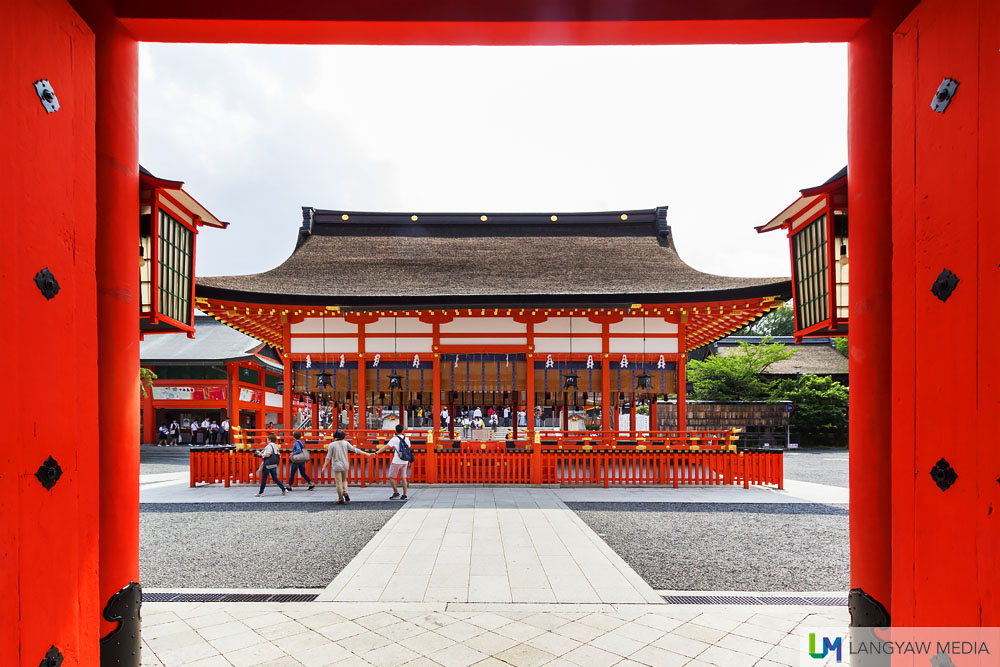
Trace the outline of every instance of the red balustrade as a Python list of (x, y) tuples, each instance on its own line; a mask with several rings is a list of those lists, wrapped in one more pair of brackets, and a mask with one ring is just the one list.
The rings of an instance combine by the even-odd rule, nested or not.
[[(737, 450), (735, 431), (665, 432), (640, 432), (636, 439), (619, 438), (619, 432), (537, 432), (537, 446), (524, 441), (451, 441), (427, 446), (427, 431), (408, 432), (416, 459), (410, 470), (410, 481), (420, 484), (434, 478), (440, 484), (531, 484), (532, 457), (540, 456), (542, 483), (566, 486), (658, 486), (771, 485), (783, 489), (783, 462), (781, 450)], [(254, 453), (266, 444), (267, 429), (236, 432), (233, 447), (192, 448), (190, 455), (190, 484), (259, 484), (261, 459)], [(348, 483), (357, 486), (386, 484), (391, 453), (384, 453), (373, 458), (351, 453)], [(303, 438), (311, 455), (305, 470), (316, 485), (333, 485), (332, 475), (323, 466), (332, 431), (303, 430)], [(395, 435), (391, 431), (349, 430), (347, 439), (362, 450), (372, 452)], [(292, 440), (290, 431), (275, 430), (283, 449), (278, 471), (280, 479), (287, 480), (290, 469), (289, 453)]]

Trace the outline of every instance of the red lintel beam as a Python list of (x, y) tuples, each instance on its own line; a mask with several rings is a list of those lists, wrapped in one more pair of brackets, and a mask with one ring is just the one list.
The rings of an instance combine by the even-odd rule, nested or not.
[(669, 3), (658, 0), (516, 0), (500, 3), (441, 0), (383, 0), (374, 2), (293, 0), (277, 3), (266, 0), (115, 0), (115, 12), (140, 41), (225, 43), (435, 44), (532, 45), (755, 43), (848, 41), (871, 14), (873, 0), (828, 0), (824, 2), (803, 2), (799, 0), (693, 0)]

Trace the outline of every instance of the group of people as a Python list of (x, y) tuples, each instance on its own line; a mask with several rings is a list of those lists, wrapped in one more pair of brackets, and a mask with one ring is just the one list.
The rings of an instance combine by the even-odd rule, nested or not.
[[(202, 444), (217, 444), (228, 445), (230, 438), (230, 424), (228, 419), (223, 419), (220, 424), (218, 421), (205, 419), (199, 423), (196, 419), (192, 419), (186, 428), (190, 433), (189, 445), (199, 444), (199, 433)], [(159, 425), (157, 446), (177, 446), (181, 443), (182, 427), (176, 420)]]
[[(403, 433), (403, 426), (396, 425), (396, 435), (373, 453), (357, 448), (347, 440), (343, 430), (334, 431), (333, 438), (326, 446), (326, 457), (320, 468), (321, 475), (328, 470), (333, 478), (338, 496), (337, 505), (350, 502), (347, 484), (347, 477), (349, 469), (349, 454), (353, 452), (369, 458), (388, 450), (394, 452), (388, 471), (388, 475), (393, 491), (390, 500), (407, 500), (409, 464), (412, 459), (409, 441)], [(306, 491), (314, 491), (315, 485), (305, 469), (309, 458), (301, 431), (293, 431), (294, 442), (290, 454), (290, 465), (288, 483), (283, 485), (278, 476), (281, 450), (275, 434), (268, 434), (266, 446), (255, 454), (263, 459), (259, 470), (261, 482), (257, 496), (262, 496), (270, 477), (285, 496), (293, 488), (296, 477), (300, 475), (308, 485)], [(402, 495), (398, 492), (401, 483)]]
[[(456, 425), (466, 430), (489, 428), (495, 429), (500, 426), (509, 427), (513, 424), (511, 419), (515, 416), (510, 406), (505, 406), (501, 409), (494, 409), (494, 407), (488, 407), (485, 414), (479, 405), (471, 409), (463, 408), (457, 411)], [(449, 428), (451, 421), (451, 416), (447, 407), (443, 407), (440, 414), (440, 428)], [(522, 407), (516, 411), (517, 426), (522, 427), (527, 425), (526, 411)]]

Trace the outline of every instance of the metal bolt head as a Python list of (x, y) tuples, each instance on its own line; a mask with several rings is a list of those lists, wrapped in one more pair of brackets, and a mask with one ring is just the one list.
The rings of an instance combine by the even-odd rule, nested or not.
[(36, 285), (46, 299), (51, 300), (60, 290), (59, 284), (55, 277), (46, 266), (36, 274), (34, 278)]
[(932, 293), (943, 302), (946, 302), (956, 288), (959, 281), (957, 276), (947, 269), (943, 269), (936, 279), (931, 289)]
[(946, 460), (942, 457), (931, 470), (930, 474), (935, 483), (942, 491), (946, 491), (950, 486), (954, 484), (958, 476), (956, 472)]
[(63, 473), (57, 461), (53, 458), (50, 455), (34, 474), (39, 481), (47, 490), (51, 490), (59, 480)]

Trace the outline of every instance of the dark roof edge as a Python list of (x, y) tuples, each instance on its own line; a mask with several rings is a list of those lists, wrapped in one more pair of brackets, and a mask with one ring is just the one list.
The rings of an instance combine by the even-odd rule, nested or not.
[(511, 212), (482, 212), (478, 213), (458, 212), (378, 212), (317, 209), (303, 206), (303, 233), (311, 233), (314, 224), (333, 224), (342, 225), (363, 224), (440, 225), (469, 224), (480, 225), (503, 224), (534, 224), (557, 225), (656, 222), (659, 211), (664, 218), (667, 206), (649, 209), (596, 212), (560, 212), (556, 211), (533, 213)]
[(773, 296), (786, 300), (791, 298), (791, 280), (782, 280), (772, 283), (721, 290), (710, 290), (693, 292), (621, 294), (576, 294), (484, 295), (468, 295), (365, 297), (272, 294), (213, 287), (196, 284), (196, 296), (238, 302), (297, 306), (302, 305), (322, 305), (334, 303), (344, 310), (360, 309), (368, 307), (415, 309), (423, 308), (432, 309), (465, 308), (509, 306), (514, 303), (530, 306), (554, 307), (577, 306), (619, 308), (629, 306), (634, 303), (698, 303), (708, 301), (724, 301)]

